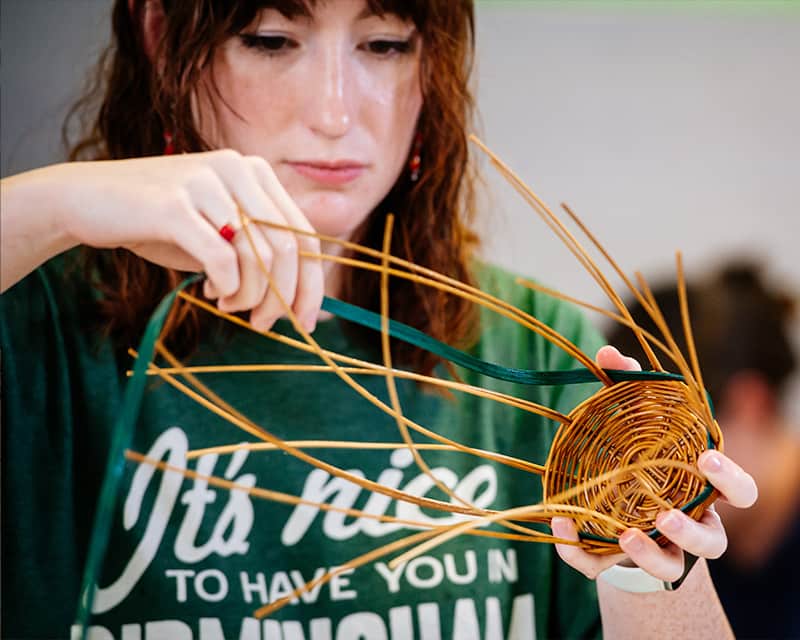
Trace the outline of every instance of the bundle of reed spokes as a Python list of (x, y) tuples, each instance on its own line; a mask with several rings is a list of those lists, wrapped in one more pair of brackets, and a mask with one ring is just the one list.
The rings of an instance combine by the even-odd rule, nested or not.
[[(660, 542), (665, 541), (654, 526), (659, 511), (678, 507), (697, 520), (716, 494), (697, 468), (698, 455), (710, 448), (722, 449), (722, 438), (705, 391), (691, 333), (682, 263), (677, 254), (677, 279), (688, 354), (682, 353), (642, 275), (630, 280), (579, 218), (565, 205), (564, 211), (651, 317), (660, 335), (654, 335), (636, 324), (602, 269), (565, 223), (491, 151), (472, 138), (607, 295), (615, 309), (612, 313), (520, 278), (518, 284), (596, 311), (628, 327), (640, 341), (650, 366), (650, 371), (605, 371), (571, 341), (529, 313), (474, 287), (390, 254), (393, 216), (387, 216), (382, 250), (249, 217), (240, 211), (242, 228), (258, 256), (251, 233), (252, 225), (265, 225), (315, 237), (341, 249), (330, 253), (301, 253), (302, 259), (330, 261), (349, 268), (379, 272), (381, 313), (375, 313), (326, 297), (322, 309), (380, 332), (382, 362), (370, 362), (322, 348), (304, 328), (274, 285), (268, 267), (259, 265), (300, 339), (266, 330), (261, 336), (319, 356), (319, 365), (274, 364), (185, 366), (168, 351), (159, 337), (170, 309), (178, 299), (254, 332), (249, 323), (183, 291), (189, 280), (164, 300), (153, 315), (139, 347), (112, 446), (86, 566), (78, 622), (88, 621), (92, 594), (106, 546), (125, 459), (202, 480), (213, 486), (245, 492), (253, 497), (290, 504), (310, 504), (299, 497), (261, 487), (248, 487), (155, 460), (128, 449), (148, 376), (156, 376), (224, 420), (258, 440), (247, 444), (225, 444), (188, 453), (190, 459), (209, 453), (229, 454), (242, 448), (269, 454), (278, 450), (365, 489), (419, 506), (463, 516), (459, 522), (441, 526), (317, 502), (318, 509), (399, 524), (421, 530), (351, 560), (254, 613), (259, 618), (287, 604), (303, 590), (313, 589), (342, 572), (397, 552), (389, 566), (397, 565), (459, 535), (475, 535), (519, 541), (576, 544), (597, 555), (619, 552), (618, 538), (628, 527), (637, 527)], [(325, 371), (337, 376), (363, 398), (394, 418), (400, 438), (391, 442), (285, 441), (228, 404), (200, 379), (205, 372), (234, 374), (245, 371)], [(389, 318), (389, 278), (401, 278), (466, 299), (535, 332), (573, 357), (584, 368), (566, 371), (531, 371), (483, 361)], [(515, 458), (514, 452), (486, 451), (446, 437), (404, 416), (396, 388), (398, 378), (480, 397), (543, 416), (560, 424), (545, 463)], [(433, 450), (473, 456), (542, 476), (543, 501), (500, 510), (477, 508), (440, 481), (425, 462), (424, 453)], [(603, 388), (567, 414), (516, 396), (450, 379), (428, 376), (392, 366), (390, 337), (427, 350), (456, 365), (492, 377), (523, 384), (567, 384), (599, 381)], [(421, 497), (375, 482), (326, 462), (311, 452), (345, 448), (363, 450), (407, 448), (419, 468), (447, 497), (447, 501)], [(577, 521), (580, 542), (559, 539), (536, 526), (560, 514)], [(390, 402), (379, 399), (355, 378), (364, 375), (384, 377)], [(672, 362), (681, 374), (666, 373), (656, 353)], [(411, 433), (425, 437), (417, 442)]]

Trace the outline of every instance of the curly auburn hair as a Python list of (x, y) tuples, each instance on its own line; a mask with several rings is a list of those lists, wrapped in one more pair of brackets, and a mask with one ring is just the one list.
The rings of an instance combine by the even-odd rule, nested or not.
[[(155, 59), (170, 61), (157, 71), (144, 50), (140, 21), (146, 0), (117, 0), (113, 9), (113, 40), (101, 59), (91, 87), (73, 109), (63, 129), (72, 159), (120, 159), (163, 154), (165, 131), (175, 132), (173, 143), (178, 151), (203, 151), (211, 148), (198, 132), (192, 110), (193, 95), (218, 46), (253, 22), (260, 10), (273, 7), (288, 17), (310, 13), (315, 0), (162, 0), (165, 16), (164, 34)], [(469, 283), (472, 279), (468, 265), (477, 239), (469, 227), (474, 207), (474, 178), (468, 158), (467, 128), (472, 119), (473, 101), (469, 86), (474, 46), (474, 13), (472, 0), (366, 0), (369, 9), (380, 15), (391, 13), (414, 23), (422, 39), (421, 78), (423, 105), (418, 123), (424, 166), (418, 181), (412, 181), (405, 171), (385, 198), (359, 228), (351, 240), (379, 250), (386, 214), (395, 213), (395, 230), (391, 248), (392, 254)], [(87, 266), (102, 294), (101, 309), (107, 329), (122, 347), (138, 338), (155, 304), (182, 280), (185, 274), (154, 265), (128, 251), (86, 249)], [(451, 344), (466, 344), (474, 333), (477, 314), (470, 302), (400, 278), (391, 279), (390, 316)], [(379, 307), (379, 274), (348, 268), (343, 275), (342, 298), (350, 302), (376, 311)], [(199, 338), (202, 317), (194, 307), (183, 302), (170, 321), (170, 338), (173, 346), (184, 353), (191, 350)], [(392, 344), (394, 361), (428, 374), (439, 361), (435, 356), (403, 343)], [(75, 118), (83, 122), (84, 138), (70, 146), (68, 132)]]

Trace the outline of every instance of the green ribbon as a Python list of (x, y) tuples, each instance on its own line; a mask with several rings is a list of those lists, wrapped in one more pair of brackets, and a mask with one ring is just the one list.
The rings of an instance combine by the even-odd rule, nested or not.
[(198, 275), (186, 279), (163, 299), (151, 316), (139, 345), (139, 356), (134, 363), (133, 374), (125, 389), (122, 406), (115, 426), (104, 479), (95, 516), (79, 598), (75, 623), (81, 627), (80, 638), (86, 640), (92, 604), (100, 569), (107, 547), (116, 500), (125, 465), (125, 452), (131, 445), (135, 425), (139, 415), (147, 381), (146, 371), (154, 355), (156, 342), (160, 334), (167, 316), (179, 292), (191, 284), (200, 280), (202, 276)]
[[(566, 385), (597, 382), (597, 378), (591, 370), (585, 368), (552, 371), (530, 370), (508, 367), (484, 361), (444, 343), (417, 329), (390, 319), (388, 325), (388, 332), (394, 338), (408, 343), (425, 350), (462, 367), (496, 379), (527, 385)], [(322, 309), (340, 318), (377, 331), (381, 331), (381, 315), (334, 298), (324, 297)], [(651, 371), (639, 371), (605, 370), (612, 381), (617, 382), (636, 380), (673, 380), (682, 381), (683, 377), (674, 373)]]

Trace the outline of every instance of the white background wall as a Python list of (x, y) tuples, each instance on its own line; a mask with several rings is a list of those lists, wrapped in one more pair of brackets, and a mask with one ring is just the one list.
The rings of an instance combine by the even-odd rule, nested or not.
[[(690, 276), (742, 252), (762, 260), (775, 282), (800, 291), (800, 54), (800, 7), (798, 2), (738, 1), (700, 2), (485, 2), (478, 5), (478, 99), (482, 117), (481, 136), (553, 206), (566, 200), (600, 236), (626, 269), (640, 269), (649, 277), (672, 273), (674, 250), (682, 249)], [(68, 104), (78, 95), (85, 73), (107, 36), (109, 0), (2, 0), (0, 21), (2, 56), (0, 71), (0, 166), (3, 175), (60, 159), (59, 128)], [(484, 252), (489, 259), (590, 301), (602, 302), (598, 290), (518, 198), (488, 167), (489, 196), (480, 221), (485, 237)], [(791, 399), (800, 416), (800, 392)]]
[[(746, 3), (562, 2), (487, 2), (478, 6), (478, 97), (483, 120), (482, 137), (554, 208), (565, 200), (597, 234), (629, 273), (638, 268), (650, 279), (674, 276), (674, 252), (680, 248), (689, 274), (700, 274), (730, 257), (745, 255), (762, 261), (772, 282), (800, 293), (800, 4)], [(513, 190), (487, 165), (490, 197), (481, 219), (485, 256), (515, 271), (534, 276), (571, 295), (602, 305), (603, 294)], [(795, 415), (800, 416), (800, 387), (796, 384), (789, 400)]]

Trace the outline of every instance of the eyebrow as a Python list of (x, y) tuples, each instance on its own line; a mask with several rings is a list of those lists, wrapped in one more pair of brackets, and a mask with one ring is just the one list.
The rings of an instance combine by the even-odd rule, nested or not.
[(374, 17), (382, 18), (387, 15), (397, 15), (391, 11), (386, 11), (379, 13), (374, 10), (367, 4), (356, 17), (356, 20), (364, 20), (369, 18)]
[(357, 16), (355, 20), (363, 20), (376, 15), (374, 11), (367, 5), (361, 11)]

